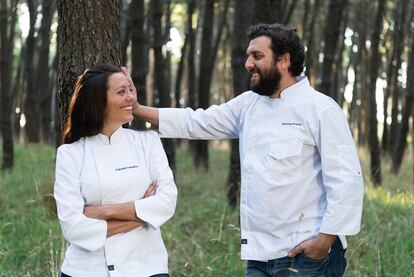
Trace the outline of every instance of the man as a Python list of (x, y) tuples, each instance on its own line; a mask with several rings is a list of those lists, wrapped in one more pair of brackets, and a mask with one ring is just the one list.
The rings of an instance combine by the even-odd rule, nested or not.
[(345, 236), (359, 233), (363, 198), (363, 180), (356, 150), (347, 122), (339, 106), (330, 98), (312, 89), (306, 77), (302, 76), (304, 60), (304, 48), (295, 31), (280, 24), (258, 24), (250, 28), (248, 35), (250, 42), (247, 51), (246, 68), (251, 75), (251, 89), (226, 103), (203, 110), (179, 109), (158, 109), (137, 105), (134, 109), (135, 114), (154, 124), (158, 124), (160, 136), (196, 139), (221, 139), (240, 138), (241, 182), (240, 218), (241, 230), (241, 258), (247, 260), (247, 276), (342, 276), (346, 266), (344, 255), (346, 244)]

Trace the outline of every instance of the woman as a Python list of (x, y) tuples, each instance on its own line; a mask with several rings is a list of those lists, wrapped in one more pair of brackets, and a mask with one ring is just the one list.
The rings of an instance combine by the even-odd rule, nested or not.
[(177, 191), (167, 159), (158, 135), (153, 131), (138, 132), (121, 127), (132, 120), (132, 108), (136, 101), (136, 91), (129, 76), (121, 72), (120, 68), (109, 65), (101, 65), (86, 70), (78, 79), (74, 87), (63, 137), (64, 144), (57, 149), (55, 189), (54, 193), (60, 222), (65, 239), (70, 243), (63, 262), (61, 276), (116, 276), (129, 277), (168, 276), (168, 258), (159, 227), (174, 214)]

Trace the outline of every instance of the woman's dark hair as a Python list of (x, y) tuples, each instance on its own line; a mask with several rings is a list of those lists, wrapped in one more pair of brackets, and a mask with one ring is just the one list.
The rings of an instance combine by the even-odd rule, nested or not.
[(259, 24), (251, 26), (247, 34), (249, 40), (252, 40), (258, 37), (263, 36), (268, 36), (271, 40), (271, 48), (274, 56), (276, 60), (281, 56), (286, 53), (290, 53), (290, 58), (291, 64), (289, 70), (293, 76), (299, 76), (303, 72), (304, 66), (304, 58), (305, 60), (304, 48), (298, 35), (295, 29), (292, 29), (285, 26), (277, 23), (273, 24), (269, 24), (259, 23)]
[(119, 68), (112, 65), (105, 64), (103, 65), (99, 65), (86, 69), (77, 79), (73, 88), (69, 106), (67, 118), (62, 138), (64, 143), (71, 143), (76, 141), (83, 137), (96, 135), (101, 131), (104, 125), (106, 107), (107, 105), (107, 98), (108, 82), (109, 76), (115, 73), (121, 72)]

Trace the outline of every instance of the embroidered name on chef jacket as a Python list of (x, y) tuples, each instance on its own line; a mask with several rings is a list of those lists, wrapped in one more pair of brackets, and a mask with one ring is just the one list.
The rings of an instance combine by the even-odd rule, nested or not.
[(282, 122), (282, 126), (302, 126), (302, 123), (298, 122)]
[(133, 166), (128, 166), (119, 168), (115, 168), (115, 171), (120, 171), (128, 169), (138, 168), (138, 165), (131, 165)]

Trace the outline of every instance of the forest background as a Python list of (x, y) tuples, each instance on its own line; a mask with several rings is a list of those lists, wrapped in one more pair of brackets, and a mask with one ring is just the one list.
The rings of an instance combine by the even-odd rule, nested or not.
[[(325, 0), (181, 0), (78, 0), (74, 1), (52, 0), (0, 0), (0, 132), (1, 136), (0, 211), (0, 276), (57, 276), (66, 245), (60, 231), (52, 199), (55, 150), (60, 143), (61, 127), (65, 119), (71, 87), (77, 75), (92, 64), (109, 63), (128, 66), (138, 91), (140, 103), (161, 107), (183, 107), (204, 108), (227, 101), (248, 89), (249, 78), (244, 68), (247, 44), (246, 32), (250, 24), (279, 22), (295, 28), (306, 46), (306, 74), (314, 87), (333, 98), (343, 109), (358, 147), (366, 185), (363, 224), (361, 234), (351, 238), (348, 252), (349, 266), (345, 276), (414, 276), (414, 168), (413, 161), (414, 31), (414, 1), (410, 0)], [(172, 276), (243, 276), (245, 264), (239, 258), (239, 233), (238, 208), (240, 180), (238, 141), (198, 141), (162, 140), (170, 162), (174, 170), (180, 194), (176, 215), (164, 227), (163, 233), (169, 251)], [(137, 129), (150, 128), (144, 123), (136, 119), (130, 127)]]

